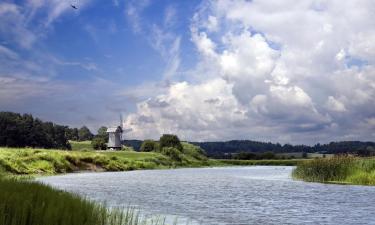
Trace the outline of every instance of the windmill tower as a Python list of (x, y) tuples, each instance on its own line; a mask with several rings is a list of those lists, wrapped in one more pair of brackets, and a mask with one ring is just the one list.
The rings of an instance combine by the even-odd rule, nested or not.
[(123, 131), (122, 127), (123, 127), (122, 115), (120, 113), (120, 126), (109, 127), (107, 130), (107, 132), (109, 136), (107, 147), (107, 149), (114, 150), (121, 150), (122, 146), (122, 135)]

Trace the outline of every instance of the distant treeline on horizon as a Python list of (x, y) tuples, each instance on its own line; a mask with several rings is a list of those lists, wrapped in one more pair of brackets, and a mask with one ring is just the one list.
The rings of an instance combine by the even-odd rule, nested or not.
[[(206, 152), (207, 156), (217, 158), (231, 158), (231, 155), (244, 152), (253, 153), (260, 153), (271, 152), (276, 153), (299, 152), (313, 153), (317, 152), (329, 154), (352, 153), (363, 155), (371, 155), (370, 153), (375, 152), (375, 142), (348, 141), (334, 142), (327, 144), (317, 144), (313, 146), (301, 145), (296, 145), (286, 144), (282, 145), (278, 143), (252, 141), (250, 140), (232, 140), (230, 141), (202, 142), (190, 142), (190, 143), (201, 147)], [(139, 151), (142, 141), (140, 140), (123, 140), (124, 144), (135, 149), (135, 150)]]
[[(60, 125), (50, 122), (44, 122), (38, 118), (34, 118), (31, 114), (23, 114), (8, 112), (0, 112), (0, 146), (15, 147), (51, 148), (62, 149), (72, 149), (68, 140), (82, 141), (91, 140), (94, 136), (86, 126), (79, 128), (71, 128), (67, 126)], [(316, 152), (337, 154), (338, 153), (361, 153), (361, 155), (368, 155), (368, 153), (375, 152), (375, 142), (348, 141), (332, 142), (328, 144), (317, 144), (313, 146), (284, 144), (284, 145), (277, 143), (252, 141), (250, 140), (233, 140), (229, 141), (203, 142), (189, 142), (195, 145), (199, 146), (205, 151), (208, 156), (218, 158), (230, 158), (231, 155), (242, 152), (260, 153), (269, 152), (279, 153), (294, 152), (302, 152), (311, 153)], [(124, 140), (123, 144), (127, 146), (132, 147), (138, 152), (143, 141), (139, 140)]]

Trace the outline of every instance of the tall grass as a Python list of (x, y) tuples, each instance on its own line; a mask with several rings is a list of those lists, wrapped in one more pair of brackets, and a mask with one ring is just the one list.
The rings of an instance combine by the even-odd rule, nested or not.
[(103, 151), (99, 152), (91, 151), (67, 151), (21, 148), (4, 148), (0, 147), (0, 170), (13, 174), (21, 175), (50, 174), (65, 173), (75, 171), (89, 170), (92, 171), (124, 171), (142, 169), (158, 169), (180, 167), (192, 167), (207, 166), (208, 162), (207, 158), (203, 153), (200, 148), (187, 143), (183, 143), (184, 147), (182, 151), (169, 147), (167, 152), (128, 152), (124, 151), (118, 152)]
[(375, 185), (375, 159), (363, 159), (354, 157), (346, 156), (338, 156), (330, 158), (323, 159), (323, 158), (305, 161), (302, 162), (297, 165), (292, 174), (294, 178), (312, 182), (324, 182), (345, 183), (352, 184), (371, 185)]
[(108, 209), (103, 205), (84, 199), (77, 195), (62, 191), (56, 190), (46, 185), (30, 181), (20, 180), (4, 179), (0, 177), (0, 224), (5, 225), (141, 225), (147, 225), (161, 225), (165, 224), (164, 219), (160, 218), (148, 219), (141, 216), (137, 210), (131, 208), (126, 210), (118, 209)]

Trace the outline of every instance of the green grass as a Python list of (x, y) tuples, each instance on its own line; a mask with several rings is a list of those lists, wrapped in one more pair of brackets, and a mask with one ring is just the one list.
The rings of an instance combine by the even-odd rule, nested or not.
[(73, 151), (94, 151), (94, 150), (91, 144), (91, 141), (74, 141), (70, 140), (69, 142), (71, 146)]
[(63, 191), (57, 190), (46, 185), (30, 181), (21, 180), (5, 179), (0, 177), (0, 224), (9, 225), (101, 225), (158, 225), (165, 224), (164, 219), (156, 217), (152, 219), (147, 219), (141, 216), (138, 211), (131, 208), (126, 210), (116, 208), (110, 209), (101, 204), (96, 203), (83, 198), (77, 195)]
[(306, 181), (313, 182), (333, 183), (344, 184), (371, 185), (375, 185), (375, 158), (361, 158), (340, 156), (327, 159), (316, 159), (299, 163), (295, 169), (292, 174), (294, 178), (299, 179)]
[(86, 170), (95, 171), (123, 171), (143, 169), (160, 169), (182, 167), (194, 167), (209, 166), (208, 161), (199, 148), (191, 144), (183, 143), (184, 148), (182, 152), (178, 151), (178, 158), (173, 158), (172, 156), (158, 152), (144, 152), (122, 151), (73, 151), (51, 150), (40, 149), (18, 148), (0, 148), (0, 171), (15, 175), (51, 175), (55, 174)]

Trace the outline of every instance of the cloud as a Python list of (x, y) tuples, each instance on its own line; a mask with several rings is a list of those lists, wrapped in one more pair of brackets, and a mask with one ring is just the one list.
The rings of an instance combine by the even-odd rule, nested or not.
[(152, 47), (161, 55), (166, 64), (164, 72), (164, 79), (170, 79), (175, 75), (179, 68), (180, 64), (180, 52), (181, 36), (174, 34), (174, 33), (159, 27), (158, 25), (154, 24), (151, 32), (152, 34), (150, 42)]
[(175, 7), (171, 5), (170, 5), (166, 7), (165, 11), (164, 22), (164, 26), (167, 27), (171, 27), (176, 23), (177, 19), (177, 11)]
[(142, 19), (141, 14), (144, 9), (148, 7), (151, 3), (149, 0), (140, 0), (138, 1), (129, 1), (125, 9), (125, 14), (129, 23), (132, 26), (133, 32), (137, 33), (141, 33), (143, 31), (142, 24)]
[(334, 96), (329, 96), (327, 101), (326, 104), (327, 108), (330, 110), (338, 112), (345, 112), (346, 110), (345, 105), (341, 102), (333, 97)]
[[(160, 94), (145, 101), (141, 101), (136, 112), (128, 116), (125, 125), (132, 130), (126, 135), (133, 138), (155, 138), (163, 133), (175, 133), (188, 140), (214, 140), (247, 138), (252, 139), (299, 143), (324, 142), (349, 138), (368, 140), (374, 138), (373, 128), (369, 125), (374, 117), (375, 94), (374, 35), (375, 30), (374, 5), (369, 1), (331, 1), (327, 2), (303, 1), (231, 1), (212, 1), (202, 4), (191, 20), (191, 40), (195, 44), (200, 60), (190, 73), (195, 75), (187, 81), (181, 82), (175, 81)], [(152, 107), (151, 102), (165, 102), (165, 107)], [(153, 118), (146, 122), (139, 117)]]
[(37, 36), (26, 27), (26, 17), (22, 12), (20, 6), (12, 3), (1, 2), (0, 5), (0, 35), (8, 40), (11, 40), (20, 46), (24, 48), (30, 48), (37, 39)]

